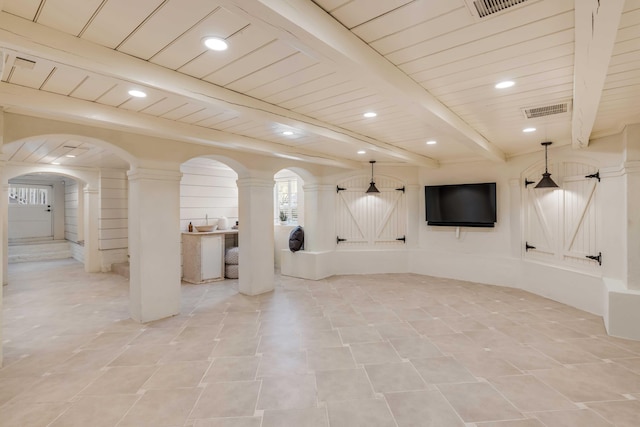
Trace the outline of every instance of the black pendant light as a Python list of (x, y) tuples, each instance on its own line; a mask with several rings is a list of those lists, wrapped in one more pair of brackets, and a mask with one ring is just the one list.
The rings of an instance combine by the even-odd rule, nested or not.
[(541, 143), (545, 148), (545, 171), (542, 175), (542, 179), (540, 181), (534, 188), (558, 188), (558, 186), (551, 178), (551, 174), (548, 172), (547, 147), (553, 143), (551, 142), (543, 142)]
[(381, 192), (376, 188), (374, 181), (373, 174), (373, 166), (376, 161), (374, 160), (372, 160), (370, 161), (372, 170), (371, 176), (371, 180), (370, 185), (366, 192), (367, 193), (377, 193)]

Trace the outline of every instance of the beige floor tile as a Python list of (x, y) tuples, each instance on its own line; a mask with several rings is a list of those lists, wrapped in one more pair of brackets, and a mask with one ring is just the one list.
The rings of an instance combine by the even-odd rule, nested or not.
[(454, 333), (456, 334), (437, 335), (429, 336), (429, 340), (443, 353), (463, 353), (469, 351), (476, 351), (484, 348), (462, 333)]
[(61, 373), (44, 376), (41, 380), (14, 398), (13, 402), (17, 401), (34, 403), (55, 402), (62, 402), (69, 401), (103, 373), (99, 371), (94, 371), (90, 372), (70, 373)]
[(194, 342), (212, 342), (215, 340), (218, 333), (222, 327), (220, 326), (187, 326), (175, 337), (173, 341), (183, 344), (183, 343)]
[(352, 327), (342, 327), (338, 329), (341, 339), (344, 344), (350, 344), (370, 342), (376, 342), (383, 341), (383, 339), (376, 329), (372, 326), (356, 326)]
[(267, 377), (263, 378), (257, 405), (257, 409), (264, 410), (275, 410), (294, 409), (317, 407), (316, 384), (314, 375), (290, 375), (278, 377)]
[(489, 328), (487, 326), (478, 322), (471, 317), (462, 317), (458, 316), (456, 317), (444, 317), (440, 318), (445, 324), (455, 332), (461, 332), (479, 330), (485, 330)]
[(414, 391), (395, 393), (390, 393), (384, 394), (393, 415), (397, 423), (398, 427), (416, 427), (420, 426), (439, 427), (463, 427), (464, 423), (439, 391)]
[(127, 347), (121, 354), (110, 362), (109, 366), (137, 366), (154, 365), (168, 353), (175, 346), (167, 345), (133, 345)]
[(615, 363), (625, 368), (630, 370), (637, 374), (640, 374), (640, 358), (629, 358), (627, 359), (618, 359), (614, 360)]
[(391, 344), (387, 342), (377, 342), (373, 343), (350, 344), (350, 349), (357, 364), (376, 364), (385, 363), (400, 362), (401, 360), (399, 356)]
[(238, 417), (236, 418), (217, 418), (205, 420), (195, 420), (193, 426), (194, 427), (261, 427), (262, 417)]
[(350, 350), (348, 347), (336, 347), (332, 348), (319, 348), (307, 350), (308, 369), (312, 371), (322, 371), (344, 369), (351, 369), (356, 367), (354, 359)]
[(396, 427), (396, 424), (392, 416), (386, 403), (383, 399), (368, 399), (362, 400), (335, 402), (336, 401), (328, 402), (328, 414), (331, 427)]
[(456, 383), (465, 382), (473, 382), (477, 380), (465, 367), (452, 357), (438, 357), (440, 358), (411, 359), (411, 362), (424, 380), (428, 384)]
[(210, 356), (214, 357), (248, 356), (255, 356), (260, 338), (251, 338), (247, 339), (243, 338), (228, 338), (226, 339), (220, 339)]
[(182, 328), (146, 328), (132, 340), (128, 343), (131, 345), (168, 345), (182, 330)]
[(485, 378), (491, 378), (509, 375), (517, 375), (523, 373), (507, 361), (501, 358), (492, 351), (486, 351), (480, 350), (474, 352), (458, 353), (454, 354), (455, 359), (475, 376)]
[(73, 402), (73, 405), (50, 425), (50, 427), (114, 427), (119, 421), (140, 397), (139, 395), (113, 395), (111, 396), (84, 396)]
[(289, 333), (269, 335), (262, 335), (257, 350), (258, 353), (270, 353), (291, 352), (300, 351), (302, 346), (302, 340), (299, 332)]
[(108, 348), (110, 349), (90, 349), (82, 350), (76, 353), (68, 359), (52, 368), (50, 372), (57, 373), (74, 373), (92, 371), (99, 369), (105, 366), (117, 356), (121, 349)]
[(327, 371), (316, 372), (316, 376), (318, 399), (320, 401), (336, 401), (345, 400), (364, 399), (373, 397), (373, 390), (364, 369), (351, 369), (347, 370)]
[(260, 357), (256, 356), (246, 356), (242, 357), (236, 357), (216, 358), (213, 362), (202, 380), (203, 383), (211, 383), (235, 381), (251, 381), (256, 379), (256, 374), (260, 361)]
[(591, 403), (587, 404), (588, 407), (613, 424), (617, 427), (637, 427), (640, 423), (640, 400), (628, 400), (626, 401), (607, 402)]
[(216, 346), (216, 342), (194, 342), (190, 343), (183, 343), (179, 345), (177, 344), (168, 346), (168, 350), (161, 358), (158, 362), (162, 364), (174, 362), (203, 361), (207, 361), (212, 354), (212, 352)]
[(202, 389), (198, 388), (166, 390), (147, 390), (144, 394), (133, 406), (118, 425), (118, 427), (167, 427), (180, 426), (184, 423), (201, 393)]
[(376, 324), (375, 327), (382, 337), (387, 340), (404, 338), (411, 337), (418, 337), (418, 334), (415, 329), (411, 327), (408, 323), (404, 322), (400, 322), (396, 323), (392, 323)]
[(0, 378), (0, 407), (25, 391), (33, 387), (36, 383), (40, 382), (44, 379), (39, 376), (28, 376), (30, 377), (6, 378)]
[(626, 358), (634, 357), (637, 355), (630, 351), (615, 345), (608, 343), (606, 338), (586, 338), (584, 339), (580, 339), (570, 340), (569, 342), (579, 348), (593, 355), (598, 358), (603, 359)]
[(597, 362), (602, 361), (592, 354), (580, 348), (574, 342), (562, 342), (552, 341), (554, 342), (542, 343), (532, 343), (530, 346), (560, 363), (565, 364), (571, 364)]
[(447, 384), (438, 385), (438, 387), (445, 397), (460, 416), (466, 422), (499, 421), (524, 418), (522, 414), (509, 402), (502, 397), (490, 384), (477, 382), (479, 383)]
[(525, 419), (523, 420), (515, 420), (494, 422), (482, 423), (476, 423), (476, 427), (545, 427), (539, 420), (535, 419)]
[(452, 328), (447, 325), (443, 320), (439, 319), (425, 319), (421, 320), (409, 321), (409, 323), (419, 334), (430, 337), (432, 336), (452, 334), (455, 332)]
[(295, 374), (306, 374), (308, 371), (307, 359), (306, 352), (269, 353), (262, 355), (258, 368), (257, 377), (273, 376)]
[(562, 411), (542, 412), (536, 413), (535, 415), (545, 426), (552, 427), (574, 427), (578, 426), (583, 427), (610, 427), (614, 425), (608, 422), (596, 413), (590, 410), (583, 409), (581, 410)]
[(427, 386), (412, 364), (407, 362), (402, 363), (393, 363), (374, 365), (366, 365), (365, 369), (372, 384), (375, 391), (379, 393), (397, 392), (401, 391), (424, 390)]
[(393, 310), (396, 315), (401, 319), (405, 321), (419, 320), (431, 318), (432, 316), (425, 311), (424, 309), (420, 308), (398, 308)]
[(47, 426), (66, 410), (71, 405), (68, 403), (36, 403), (20, 402), (18, 403), (10, 403), (5, 405), (0, 408), (0, 427), (43, 427)]
[(245, 338), (251, 338), (256, 337), (259, 328), (259, 324), (255, 323), (232, 323), (228, 324), (224, 324), (217, 335), (217, 338), (236, 338), (240, 337)]
[(302, 335), (302, 348), (307, 349), (326, 348), (341, 347), (342, 343), (340, 335), (337, 330), (307, 330)]
[(547, 386), (531, 375), (516, 375), (490, 379), (490, 381), (499, 392), (518, 408), (521, 412), (527, 412), (578, 409), (577, 406), (555, 390)]
[(605, 383), (601, 383), (598, 379), (590, 376), (580, 369), (575, 367), (560, 367), (551, 369), (531, 371), (531, 374), (547, 385), (556, 390), (574, 402), (586, 402), (616, 400), (620, 400), (622, 392), (613, 391), (612, 386)]
[(82, 346), (83, 349), (100, 349), (112, 347), (119, 348), (127, 344), (134, 339), (140, 334), (140, 331), (136, 331), (132, 332), (120, 332), (104, 333), (100, 334), (96, 337)]
[(204, 389), (190, 417), (196, 419), (207, 418), (230, 417), (249, 417), (254, 416), (261, 381), (248, 381), (246, 382), (233, 382), (208, 384)]
[(508, 346), (492, 347), (491, 352), (494, 356), (507, 361), (517, 368), (524, 371), (540, 369), (547, 369), (560, 366), (560, 363), (531, 347), (527, 345)]
[(428, 339), (423, 337), (415, 337), (413, 338), (406, 338), (390, 340), (390, 342), (401, 358), (410, 359), (437, 357), (443, 356), (438, 348)]
[(329, 427), (326, 408), (308, 408), (304, 409), (278, 410), (267, 410), (264, 412), (262, 426), (260, 427)]
[(211, 362), (197, 361), (195, 362), (180, 362), (158, 365), (155, 372), (145, 383), (142, 387), (144, 389), (161, 389), (184, 388), (194, 388), (200, 383)]
[(80, 392), (81, 395), (102, 395), (125, 394), (136, 394), (142, 386), (157, 370), (157, 366), (117, 366), (108, 368), (104, 373), (87, 387)]

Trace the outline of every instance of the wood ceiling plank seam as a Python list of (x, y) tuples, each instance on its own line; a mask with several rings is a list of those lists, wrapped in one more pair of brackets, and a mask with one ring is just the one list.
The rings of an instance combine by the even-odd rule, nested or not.
[(33, 19), (33, 22), (37, 22), (40, 16), (45, 5), (47, 0), (42, 0), (39, 5), (35, 15)]
[(572, 29), (563, 31), (524, 42), (519, 45), (509, 46), (500, 51), (496, 51), (489, 53), (468, 55), (462, 58), (451, 58), (444, 55), (433, 56), (426, 60), (414, 61), (399, 67), (405, 73), (418, 81), (425, 79), (439, 77), (452, 73), (456, 73), (461, 69), (467, 69), (487, 65), (500, 60), (511, 55), (515, 56), (535, 49), (552, 49), (557, 46), (569, 43), (574, 44), (574, 35)]
[[(303, 68), (281, 76), (269, 82), (266, 82), (246, 92), (247, 95), (261, 99), (268, 96), (276, 94), (280, 91), (291, 89), (294, 85), (292, 80), (294, 80), (293, 76), (299, 76), (306, 75), (308, 71), (317, 66), (322, 65), (317, 62), (313, 64)], [(270, 87), (280, 85), (284, 85), (287, 87), (280, 89), (276, 89), (275, 93)], [(264, 92), (271, 90), (273, 92)]]
[(92, 15), (87, 21), (83, 28), (81, 30), (76, 36), (80, 38), (82, 38), (82, 37), (99, 14), (101, 11), (106, 5), (109, 0), (103, 0), (99, 6), (96, 9)]
[(183, 103), (175, 107), (169, 109), (169, 110), (162, 114), (157, 115), (156, 117), (163, 117), (175, 111), (188, 105), (188, 102), (183, 102)]
[(215, 117), (216, 117), (226, 113), (223, 111), (224, 112), (219, 112), (207, 118), (202, 119), (192, 123), (192, 124), (200, 126), (202, 122), (206, 122), (206, 121), (215, 119)]
[(24, 143), (16, 153), (14, 160), (20, 162), (24, 161), (32, 152), (36, 150), (41, 146), (46, 143), (46, 138), (42, 140), (36, 140), (30, 138)]
[(118, 85), (119, 84), (115, 83), (96, 98), (92, 101), (99, 103), (99, 100), (104, 97), (110, 92), (118, 86)]
[(296, 107), (296, 111), (311, 117), (315, 117), (315, 113), (338, 106), (345, 102), (349, 102), (371, 96), (370, 90), (363, 88), (351, 91), (343, 92), (335, 96), (328, 97), (317, 102), (313, 102), (302, 106)]
[(191, 112), (202, 108), (201, 105), (193, 103), (187, 102), (185, 105), (177, 109), (172, 110), (171, 112), (160, 117), (162, 118), (174, 121), (178, 121), (179, 118), (184, 116)]
[(256, 75), (256, 74), (269, 69), (269, 68), (286, 61), (291, 58), (295, 57), (295, 56), (303, 53), (296, 51), (289, 55), (279, 59), (271, 64), (267, 64), (257, 69), (252, 70), (251, 73), (247, 74), (243, 76), (240, 76), (236, 79), (226, 83), (225, 87), (230, 87), (235, 83), (242, 80), (251, 78)]
[(125, 43), (138, 31), (158, 13), (170, 0), (163, 0), (156, 8), (129, 33), (123, 40), (114, 47), (115, 50), (119, 50), (121, 46)]
[(65, 95), (69, 96), (73, 96), (73, 95), (79, 87), (83, 85), (90, 77), (91, 76), (87, 75), (73, 88), (68, 94)]
[(37, 149), (33, 151), (25, 160), (27, 162), (38, 162), (46, 158), (52, 158), (56, 159), (68, 151), (65, 148), (63, 151), (62, 147), (64, 143), (58, 140), (48, 140)]
[(41, 84), (39, 88), (38, 88), (39, 90), (43, 90), (43, 88), (56, 72), (57, 68), (55, 65), (50, 72)]
[(143, 113), (147, 110), (155, 106), (168, 99), (167, 95), (163, 97), (150, 104), (139, 110), (137, 111)]
[(386, 102), (380, 99), (378, 95), (370, 95), (339, 106), (335, 106), (331, 111), (326, 111), (322, 113), (316, 113), (315, 117), (326, 122), (332, 122), (334, 120), (349, 114), (354, 117), (357, 115), (361, 118), (363, 116), (359, 113), (355, 113), (354, 110), (365, 111), (365, 110), (378, 111), (381, 105)]
[(352, 31), (367, 43), (373, 43), (385, 37), (391, 36), (400, 32), (405, 28), (412, 28), (437, 18), (450, 12), (454, 9), (464, 7), (455, 2), (437, 2), (435, 5), (429, 4), (429, 0), (420, 0), (409, 3), (402, 7), (396, 10), (396, 13), (387, 15), (363, 25), (356, 27)]
[(176, 118), (175, 120), (178, 121), (184, 121), (184, 119), (188, 117), (203, 111), (206, 110), (206, 107), (205, 107), (200, 108), (200, 109), (190, 113), (188, 113), (185, 115), (181, 117)]
[(403, 5), (414, 0), (390, 0), (372, 2), (369, 0), (360, 1), (356, 0), (348, 3), (333, 11), (331, 15), (346, 28), (351, 29), (364, 21), (369, 21), (370, 19), (383, 14), (389, 9), (387, 7), (398, 8), (394, 5), (398, 4)]
[(350, 86), (354, 83), (351, 81), (345, 81), (341, 83), (323, 87), (317, 89), (299, 96), (294, 97), (290, 100), (278, 102), (278, 105), (280, 105), (287, 109), (291, 110), (308, 105), (314, 102), (319, 102), (340, 94), (345, 90), (351, 92), (362, 89), (361, 87), (350, 89)]
[[(559, 32), (573, 29), (573, 13), (565, 12), (540, 21), (536, 21), (508, 30), (498, 32), (477, 39), (467, 39), (454, 45), (449, 45), (442, 43), (442, 37), (438, 37), (425, 42), (419, 43), (386, 55), (387, 59), (398, 66), (402, 66), (417, 59), (426, 58), (437, 55), (455, 55), (458, 50), (463, 49), (481, 54), (501, 49), (510, 46), (514, 46), (531, 39), (531, 34), (538, 34), (537, 38)], [(488, 46), (494, 46), (494, 49), (484, 49)], [(431, 49), (427, 44), (433, 45)], [(416, 55), (411, 55), (414, 50)], [(555, 30), (550, 31), (551, 27)]]
[(373, 21), (384, 17), (390, 15), (407, 6), (407, 5), (415, 2), (415, 0), (407, 0), (407, 2), (400, 5), (391, 9), (385, 11), (379, 15), (369, 18), (364, 21), (354, 25), (350, 27), (348, 27), (350, 31), (354, 32), (355, 29)]
[[(212, 11), (183, 32), (171, 41), (150, 57), (146, 61), (151, 61), (157, 56), (172, 46), (178, 41), (185, 37), (189, 33), (220, 10), (222, 8), (219, 6)], [(180, 68), (182, 67), (177, 67), (176, 70)]]
[(346, 81), (341, 79), (338, 82), (338, 74), (335, 72), (331, 72), (321, 76), (290, 87), (268, 96), (262, 97), (261, 99), (267, 102), (277, 104), (294, 99), (299, 96), (307, 94), (308, 87), (314, 85), (320, 84), (324, 81), (329, 81), (334, 79), (334, 84), (341, 84)]

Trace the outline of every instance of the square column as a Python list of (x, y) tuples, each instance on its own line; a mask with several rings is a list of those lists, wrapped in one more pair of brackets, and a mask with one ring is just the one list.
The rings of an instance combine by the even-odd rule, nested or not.
[(274, 190), (275, 181), (255, 178), (242, 178), (237, 180), (239, 209), (239, 231), (238, 235), (239, 247), (239, 289), (241, 293), (248, 295), (255, 295), (274, 290), (274, 220), (273, 216)]
[(176, 170), (138, 169), (128, 171), (129, 187), (129, 239), (130, 261), (130, 312), (133, 319), (142, 322), (147, 322), (179, 314), (180, 310), (181, 286), (180, 236), (179, 223), (180, 195), (180, 181), (182, 174)]
[(84, 268), (86, 272), (101, 272), (101, 266), (98, 239), (99, 227), (99, 190), (91, 188), (87, 185), (84, 189), (82, 199), (83, 203), (82, 210), (83, 218), (82, 222), (83, 226), (84, 252)]
[(336, 243), (335, 220), (336, 188), (335, 184), (330, 185), (324, 184), (312, 184), (303, 186), (305, 203), (304, 207), (305, 215), (305, 251), (312, 252), (331, 251), (335, 250)]

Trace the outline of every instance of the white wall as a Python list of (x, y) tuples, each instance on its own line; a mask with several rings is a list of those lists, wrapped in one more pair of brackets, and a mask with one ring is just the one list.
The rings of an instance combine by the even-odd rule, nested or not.
[(189, 222), (194, 225), (205, 225), (205, 216), (208, 216), (209, 224), (215, 224), (218, 218), (225, 217), (229, 220), (229, 227), (233, 226), (238, 219), (238, 191), (236, 183), (238, 176), (231, 168), (215, 160), (200, 158), (196, 158), (184, 163), (181, 167), (182, 177), (180, 187), (180, 231), (187, 231)]
[(101, 169), (99, 178), (100, 186), (100, 207), (98, 245), (101, 257), (102, 271), (110, 271), (112, 263), (126, 262), (128, 251), (128, 179), (125, 170)]

